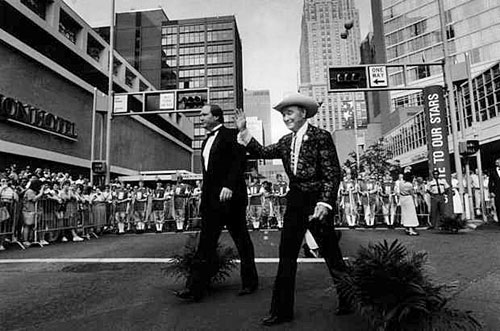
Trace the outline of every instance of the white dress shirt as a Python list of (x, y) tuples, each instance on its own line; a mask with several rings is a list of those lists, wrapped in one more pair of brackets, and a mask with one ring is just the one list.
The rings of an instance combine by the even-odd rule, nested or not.
[(294, 134), (292, 138), (291, 153), (291, 167), (294, 174), (298, 173), (297, 172), (297, 167), (299, 155), (303, 140), (308, 128), (308, 122), (304, 122), (306, 123), (295, 133)]
[(222, 126), (222, 124), (220, 124), (216, 126), (210, 131), (215, 131), (215, 132), (212, 136), (208, 137), (207, 141), (203, 150), (204, 165), (206, 172), (208, 169), (209, 159), (210, 153), (213, 143), (219, 132), (219, 130)]

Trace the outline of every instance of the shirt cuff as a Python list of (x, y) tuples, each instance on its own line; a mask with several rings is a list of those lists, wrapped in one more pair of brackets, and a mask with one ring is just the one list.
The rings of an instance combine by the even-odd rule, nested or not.
[(250, 133), (248, 129), (244, 129), (244, 130), (238, 133), (237, 138), (237, 142), (242, 145), (245, 146), (247, 146), (251, 140), (252, 139), (252, 135)]
[(328, 208), (329, 210), (333, 210), (332, 206), (330, 204), (323, 202), (318, 202), (317, 205), (321, 205)]

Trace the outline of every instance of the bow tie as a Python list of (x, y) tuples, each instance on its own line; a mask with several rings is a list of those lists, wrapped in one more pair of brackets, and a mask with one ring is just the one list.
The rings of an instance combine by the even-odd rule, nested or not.
[(207, 137), (210, 137), (216, 135), (214, 134), (220, 130), (218, 129), (216, 130), (210, 131), (207, 133)]

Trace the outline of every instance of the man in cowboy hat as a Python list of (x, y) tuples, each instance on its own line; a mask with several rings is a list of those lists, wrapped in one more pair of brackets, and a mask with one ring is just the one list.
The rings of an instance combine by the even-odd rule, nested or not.
[[(297, 266), (297, 259), (305, 232), (308, 228), (319, 244), (320, 254), (324, 257), (333, 278), (335, 271), (345, 271), (345, 266), (334, 228), (333, 217), (335, 203), (341, 177), (341, 170), (335, 147), (330, 133), (309, 124), (306, 120), (315, 115), (320, 105), (312, 98), (299, 94), (293, 94), (286, 97), (273, 108), (282, 113), (284, 123), (292, 132), (284, 136), (275, 144), (263, 147), (251, 136), (246, 128), (246, 119), (242, 110), (236, 110), (235, 122), (239, 131), (238, 140), (246, 149), (253, 158), (274, 159), (281, 159), (290, 181), (284, 222), (279, 251), (279, 265), (274, 285), (270, 315), (262, 320), (263, 325), (276, 325), (293, 319), (294, 291)], [(347, 301), (340, 295), (337, 314), (345, 314), (350, 312)]]

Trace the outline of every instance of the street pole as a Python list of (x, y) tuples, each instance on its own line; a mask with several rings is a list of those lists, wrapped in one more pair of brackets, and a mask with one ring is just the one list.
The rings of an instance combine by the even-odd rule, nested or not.
[[(467, 186), (466, 184), (467, 194), (467, 198), (464, 202), (464, 207), (468, 206), (468, 208), (464, 208), (464, 214), (466, 219), (472, 219), (471, 211), (475, 210), (472, 198), (473, 193), (472, 189), (470, 173), (470, 161), (467, 155), (465, 158), (465, 171), (466, 171), (465, 175)], [(461, 136), (465, 142), (467, 138), (466, 133), (465, 116), (464, 111), (465, 107), (463, 103), (461, 97), (458, 101), (458, 111)]]
[(452, 79), (451, 74), (451, 62), (449, 56), (448, 45), (446, 31), (446, 27), (445, 14), (443, 0), (438, 0), (442, 43), (443, 47), (443, 58), (444, 68), (443, 73), (445, 85), (448, 95), (448, 101), (450, 120), (454, 154), (455, 168), (457, 175), (460, 196), (462, 202), (464, 195), (463, 176), (459, 151), (458, 131), (457, 124), (456, 111)]
[(93, 172), (92, 165), (95, 159), (95, 133), (96, 129), (95, 128), (97, 101), (97, 89), (98, 88), (94, 87), (93, 94), (93, 104), (92, 113), (91, 134), (91, 153), (90, 160), (91, 158), (90, 175), (90, 182), (92, 186), (94, 183), (93, 179), (94, 175)]
[[(353, 111), (354, 130), (355, 142), (356, 164), (356, 174), (358, 177), (360, 170), (359, 149), (358, 142), (357, 121), (357, 112), (355, 98), (355, 92), (351, 92), (353, 93), (350, 93), (352, 99)], [(349, 30), (353, 27), (354, 21), (351, 19), (344, 24), (345, 30), (345, 31), (340, 34), (341, 38), (343, 39), (347, 39), (349, 35)], [(340, 123), (342, 123), (341, 120)]]
[[(473, 129), (474, 139), (479, 139), (477, 124), (475, 101), (475, 97), (473, 92), (473, 88), (471, 72), (471, 65), (469, 53), (465, 53), (466, 70), (467, 74), (468, 86), (471, 106), (472, 118), (472, 125)], [(483, 223), (487, 221), (486, 217), (485, 208), (484, 185), (482, 168), (481, 153), (480, 147), (476, 155), (477, 167), (478, 171), (480, 195), (480, 200), (481, 212)], [(473, 209), (470, 213), (474, 213)]]
[(358, 140), (357, 121), (357, 112), (355, 100), (355, 93), (352, 93), (353, 111), (354, 128), (355, 144), (356, 159), (357, 169), (357, 174), (359, 174), (360, 168), (359, 151)]
[(110, 31), (109, 54), (108, 83), (108, 103), (106, 121), (106, 176), (105, 183), (108, 184), (110, 183), (110, 179), (111, 161), (110, 155), (111, 149), (110, 147), (111, 143), (111, 117), (113, 109), (113, 72), (114, 48), (115, 26), (115, 0), (111, 0), (111, 18)]

